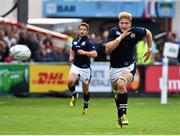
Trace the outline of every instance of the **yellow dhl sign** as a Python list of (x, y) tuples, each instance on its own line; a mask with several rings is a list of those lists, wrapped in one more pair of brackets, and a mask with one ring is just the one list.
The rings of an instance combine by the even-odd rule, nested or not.
[(30, 68), (30, 92), (35, 93), (35, 92), (42, 93), (54, 91), (57, 92), (62, 92), (67, 90), (68, 89), (67, 84), (67, 80), (70, 67), (69, 65), (31, 65)]

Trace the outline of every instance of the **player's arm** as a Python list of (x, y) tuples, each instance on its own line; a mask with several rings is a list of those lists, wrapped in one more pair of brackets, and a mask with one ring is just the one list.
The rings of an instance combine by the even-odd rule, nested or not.
[(119, 37), (112, 41), (106, 43), (105, 45), (105, 49), (106, 53), (111, 54), (111, 53), (119, 44), (122, 40), (122, 38), (120, 35)]
[(130, 29), (127, 30), (120, 35), (120, 36), (115, 39), (111, 41), (106, 43), (105, 46), (105, 50), (108, 54), (112, 54), (111, 53), (119, 44), (125, 37), (131, 33), (129, 30)]
[(147, 43), (148, 49), (144, 55), (144, 62), (145, 62), (149, 59), (152, 54), (152, 34), (147, 28), (146, 30), (146, 36), (145, 36)]
[(97, 57), (97, 51), (96, 51), (94, 43), (91, 41), (89, 41), (88, 46), (88, 51), (87, 51), (80, 49), (79, 49), (77, 53), (80, 55), (85, 55), (89, 57), (93, 57), (93, 58)]
[(70, 49), (69, 62), (71, 62), (71, 64), (74, 60), (74, 56), (75, 54), (73, 50), (71, 49)]
[(89, 57), (97, 57), (97, 52), (95, 50), (89, 51), (85, 51), (80, 49), (80, 51), (79, 49), (77, 53), (81, 55), (85, 55)]

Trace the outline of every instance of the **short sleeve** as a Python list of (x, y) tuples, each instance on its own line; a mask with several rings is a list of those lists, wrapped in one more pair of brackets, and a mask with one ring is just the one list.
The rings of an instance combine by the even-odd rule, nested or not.
[(147, 32), (145, 28), (141, 27), (137, 27), (136, 26), (135, 31), (138, 35), (138, 36), (140, 39), (145, 37)]
[(75, 50), (74, 44), (74, 40), (72, 41), (72, 45), (71, 49), (74, 50)]
[(90, 39), (88, 43), (89, 44), (88, 47), (89, 47), (89, 51), (91, 51), (96, 50), (95, 45)]
[(114, 28), (112, 28), (109, 32), (106, 42), (106, 43), (111, 41), (115, 39), (116, 37), (116, 29)]

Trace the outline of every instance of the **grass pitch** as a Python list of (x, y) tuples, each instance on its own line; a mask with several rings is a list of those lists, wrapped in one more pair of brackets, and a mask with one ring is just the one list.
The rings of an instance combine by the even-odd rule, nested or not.
[(128, 107), (128, 113), (129, 125), (122, 128), (116, 128), (116, 123), (117, 117), (115, 105), (113, 98), (91, 98), (90, 104), (89, 111), (87, 115), (82, 115), (82, 110), (83, 102), (81, 98), (78, 100), (77, 105), (73, 108), (69, 107), (69, 102), (70, 98), (16, 98), (12, 97), (8, 98), (0, 98), (0, 134), (3, 135), (20, 135), (18, 134), (25, 135), (50, 135), (81, 135), (124, 135), (166, 135), (180, 135), (180, 98), (170, 98), (167, 105), (160, 105), (160, 99), (156, 98), (129, 98)]

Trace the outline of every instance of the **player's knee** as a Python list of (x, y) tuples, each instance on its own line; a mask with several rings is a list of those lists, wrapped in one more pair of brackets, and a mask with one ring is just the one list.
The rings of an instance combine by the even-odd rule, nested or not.
[(118, 82), (117, 87), (118, 85), (118, 93), (124, 93), (126, 90), (126, 84), (123, 82)]
[(74, 84), (75, 83), (74, 80), (70, 79), (68, 81), (68, 87), (72, 87)]

